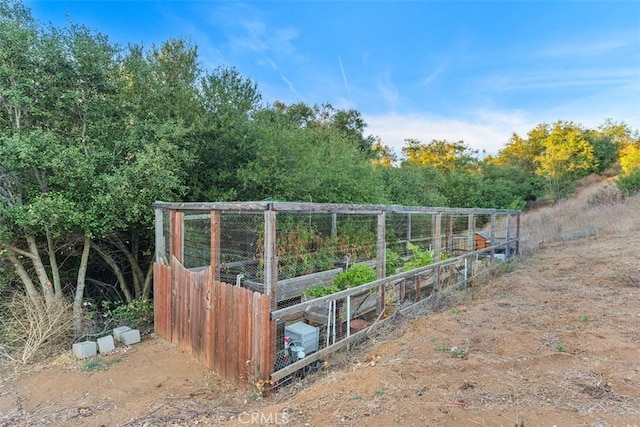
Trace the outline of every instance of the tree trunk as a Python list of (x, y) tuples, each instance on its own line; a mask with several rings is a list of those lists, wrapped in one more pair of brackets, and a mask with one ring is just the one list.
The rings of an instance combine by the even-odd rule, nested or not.
[(52, 236), (47, 226), (46, 228), (46, 233), (48, 252), (50, 265), (53, 279), (54, 287), (54, 292), (58, 297), (62, 297), (62, 288), (59, 270), (59, 266), (58, 266), (55, 248)]
[(37, 275), (42, 288), (42, 292), (47, 306), (49, 308), (54, 301), (55, 296), (51, 281), (50, 281), (47, 273), (39, 253), (36, 242), (34, 237), (27, 235), (26, 238), (32, 257), (31, 258)]
[(130, 264), (131, 268), (133, 283), (134, 293), (136, 298), (140, 298), (143, 297), (143, 286), (145, 279), (145, 277), (133, 252), (131, 252), (120, 238), (121, 237), (116, 235), (108, 240), (115, 245), (125, 256)]
[(39, 310), (44, 310), (42, 296), (38, 291), (35, 285), (29, 276), (22, 263), (13, 251), (8, 250), (8, 255), (9, 259), (13, 266), (16, 273), (23, 283), (25, 287), (28, 297)]
[(84, 297), (85, 281), (89, 255), (91, 245), (91, 241), (89, 237), (85, 235), (84, 237), (83, 248), (79, 270), (78, 269), (77, 283), (73, 305), (73, 319), (74, 329), (77, 337), (81, 334), (82, 324), (82, 317), (83, 313), (82, 306), (82, 302)]
[(92, 246), (96, 252), (101, 256), (110, 267), (113, 271), (117, 278), (121, 290), (124, 295), (125, 299), (128, 303), (134, 300), (133, 299), (130, 292), (125, 278), (121, 270), (114, 259), (107, 253), (101, 248), (97, 245)]
[(152, 261), (149, 265), (145, 279), (144, 284), (142, 298), (144, 299), (148, 299), (151, 297), (151, 293), (153, 276), (153, 263)]

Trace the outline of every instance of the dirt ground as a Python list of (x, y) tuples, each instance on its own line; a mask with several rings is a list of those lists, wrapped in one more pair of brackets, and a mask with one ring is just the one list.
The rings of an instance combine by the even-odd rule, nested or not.
[(358, 349), (334, 357), (321, 372), (263, 399), (251, 389), (237, 390), (173, 346), (152, 336), (131, 347), (119, 347), (114, 354), (89, 361), (76, 360), (69, 352), (44, 364), (21, 367), (4, 365), (0, 382), (0, 426), (43, 426), (47, 425), (118, 426), (246, 425), (335, 426), (640, 426), (640, 232), (637, 228), (620, 236), (596, 236), (545, 245), (531, 257), (503, 267), (503, 272), (449, 296), (439, 311), (385, 328)]

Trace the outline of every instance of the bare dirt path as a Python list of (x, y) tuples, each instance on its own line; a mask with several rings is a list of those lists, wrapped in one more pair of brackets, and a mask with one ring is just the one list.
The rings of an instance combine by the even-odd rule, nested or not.
[(545, 245), (534, 256), (504, 267), (507, 271), (450, 296), (440, 311), (399, 325), (372, 339), (365, 347), (337, 357), (344, 362), (339, 366), (331, 359), (323, 372), (263, 399), (249, 389), (238, 391), (170, 344), (154, 337), (91, 363), (74, 359), (70, 354), (62, 355), (44, 364), (19, 368), (3, 365), (0, 383), (0, 426), (66, 426), (247, 425), (272, 424), (308, 426), (640, 426), (640, 289), (633, 282), (640, 283), (640, 229), (613, 236), (595, 236)]

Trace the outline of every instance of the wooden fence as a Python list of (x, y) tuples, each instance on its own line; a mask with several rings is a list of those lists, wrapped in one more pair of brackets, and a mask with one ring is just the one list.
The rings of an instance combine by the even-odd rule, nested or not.
[(269, 296), (213, 280), (211, 266), (193, 272), (185, 268), (176, 257), (172, 256), (169, 266), (159, 263), (154, 264), (154, 311), (155, 334), (175, 344), (209, 368), (223, 376), (239, 383), (245, 383), (249, 380), (256, 381), (268, 381), (273, 368), (272, 333), (276, 324), (270, 320), (271, 305)]
[[(173, 203), (155, 202), (156, 260), (154, 267), (155, 330), (157, 335), (177, 345), (212, 370), (239, 383), (279, 381), (367, 333), (365, 329), (352, 333), (352, 319), (376, 324), (426, 301), (429, 296), (450, 287), (468, 284), (476, 274), (479, 260), (505, 259), (518, 252), (520, 212), (511, 210), (434, 208), (370, 205), (307, 204), (278, 202)], [(289, 278), (279, 278), (281, 263), (290, 253), (278, 256), (278, 238), (286, 242), (285, 226), (278, 233), (276, 220), (279, 214), (304, 216), (305, 223), (315, 221), (316, 216), (329, 219), (325, 233), (334, 237), (350, 221), (363, 229), (372, 228), (368, 242), (372, 246), (373, 258), (366, 261), (375, 266), (377, 281), (306, 302), (302, 298), (306, 289), (317, 283), (325, 284), (343, 268), (336, 254), (330, 266), (315, 272)], [(286, 328), (300, 321), (317, 324), (322, 339), (315, 352), (274, 372), (276, 359), (283, 350)], [(418, 242), (432, 251), (435, 263), (407, 272), (386, 274), (387, 247), (403, 248), (408, 242)], [(333, 317), (321, 310), (333, 306)], [(234, 279), (236, 286), (223, 283)], [(359, 224), (352, 218), (365, 218)], [(255, 282), (257, 293), (249, 287)], [(322, 313), (320, 320), (312, 315)], [(305, 256), (311, 250), (305, 246)]]

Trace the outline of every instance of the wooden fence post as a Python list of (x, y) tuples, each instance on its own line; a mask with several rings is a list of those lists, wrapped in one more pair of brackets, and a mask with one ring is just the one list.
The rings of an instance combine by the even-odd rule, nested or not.
[(511, 244), (510, 240), (511, 240), (510, 230), (511, 214), (508, 213), (506, 217), (506, 240), (505, 255), (505, 259), (509, 258), (510, 256), (511, 248)]
[[(494, 211), (491, 215), (490, 236), (491, 247), (495, 246), (496, 242), (496, 234), (495, 230), (496, 226), (496, 214)], [(495, 249), (492, 248), (491, 253), (490, 251), (491, 257), (492, 261), (493, 260), (495, 255)]]
[(157, 263), (164, 264), (168, 265), (168, 259), (166, 256), (166, 244), (164, 236), (164, 217), (162, 208), (155, 208), (155, 260)]
[(220, 210), (210, 210), (210, 264), (212, 272), (212, 277), (213, 281), (220, 282)]
[[(386, 277), (386, 237), (385, 233), (386, 223), (386, 212), (384, 211), (377, 215), (377, 237), (376, 270), (377, 278), (380, 279)], [(385, 307), (385, 284), (381, 284), (378, 288), (377, 295), (378, 299), (377, 304), (377, 312), (378, 314), (382, 313)]]
[(467, 264), (465, 274), (465, 286), (467, 286), (471, 283), (471, 279), (470, 279), (473, 275), (473, 264), (475, 256), (478, 255), (474, 253), (477, 249), (475, 243), (475, 216), (472, 212), (468, 216), (468, 246), (471, 250), (466, 258), (467, 260)]
[(516, 234), (516, 240), (517, 238), (516, 245), (515, 254), (518, 255), (519, 255), (520, 238), (520, 225), (521, 215), (519, 211), (517, 214)]
[[(442, 214), (443, 213), (439, 212), (433, 216), (435, 216), (434, 232), (433, 239), (433, 243), (434, 261), (439, 263), (441, 255), (442, 238), (441, 234), (442, 230)], [(436, 292), (440, 289), (441, 281), (441, 268), (439, 264), (434, 271), (434, 278), (433, 291)]]
[(278, 268), (276, 249), (276, 211), (273, 210), (270, 203), (264, 213), (264, 261), (264, 293), (270, 296), (271, 300), (271, 306), (273, 312), (277, 309), (277, 290)]

